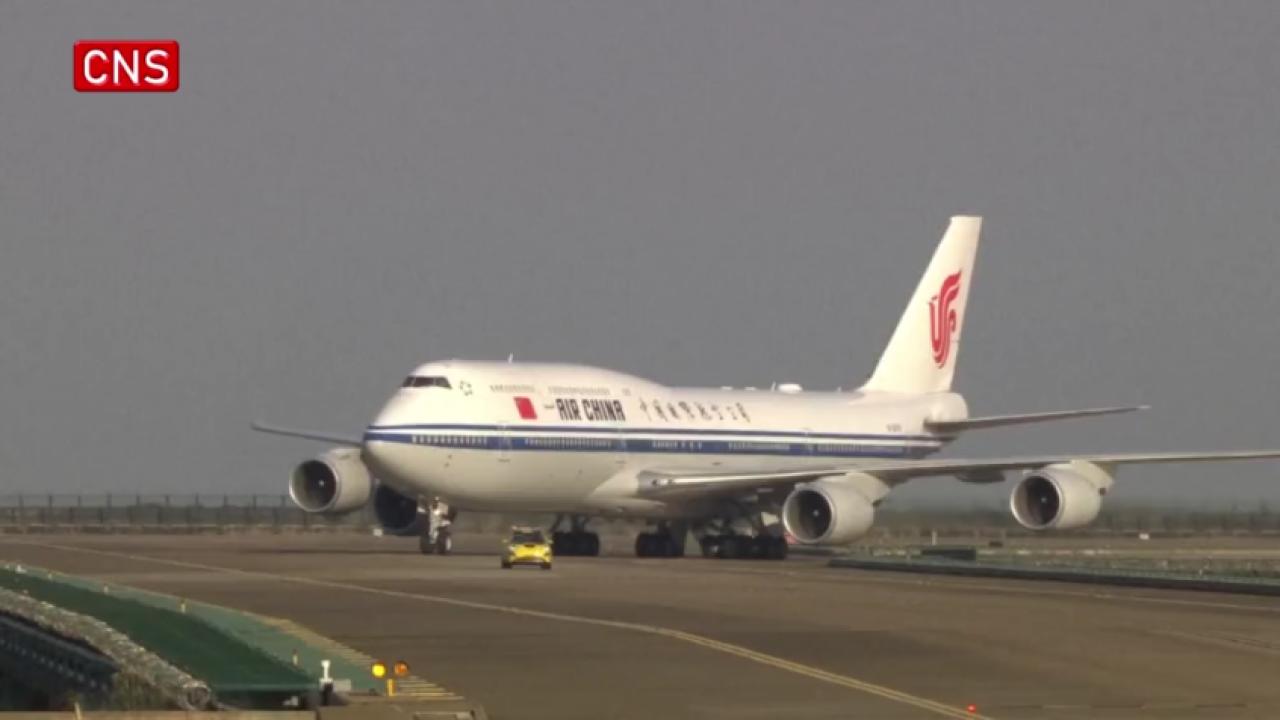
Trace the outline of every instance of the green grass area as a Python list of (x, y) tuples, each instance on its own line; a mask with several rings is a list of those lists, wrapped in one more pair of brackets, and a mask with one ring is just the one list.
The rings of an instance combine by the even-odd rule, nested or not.
[(71, 611), (99, 619), (169, 662), (208, 684), (217, 696), (231, 696), (259, 692), (303, 694), (314, 687), (314, 681), (300, 670), (286, 664), (195, 616), (40, 576), (8, 570), (0, 570), (0, 586)]

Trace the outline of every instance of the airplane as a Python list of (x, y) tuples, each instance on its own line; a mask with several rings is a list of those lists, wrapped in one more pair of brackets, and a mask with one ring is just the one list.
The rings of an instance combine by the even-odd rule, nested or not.
[(1096, 519), (1119, 466), (1134, 464), (1280, 458), (1280, 451), (1064, 454), (965, 459), (930, 457), (966, 431), (1131, 412), (1145, 405), (972, 417), (963, 396), (952, 389), (982, 221), (978, 216), (953, 216), (870, 378), (855, 391), (811, 392), (791, 383), (765, 389), (671, 387), (625, 373), (583, 365), (453, 360), (423, 364), (412, 371), (359, 437), (254, 423), (259, 431), (328, 442), (339, 446), (295, 466), (288, 485), (291, 499), (307, 513), (350, 513), (370, 503), (387, 533), (419, 535), (422, 552), (446, 553), (453, 546), (447, 524), (458, 510), (554, 513), (553, 546), (558, 555), (599, 555), (600, 540), (587, 524), (598, 517), (644, 519), (647, 529), (636, 536), (635, 554), (640, 557), (680, 557), (691, 532), (705, 557), (783, 559), (791, 540), (802, 545), (845, 545), (870, 532), (877, 507), (895, 486), (916, 478), (949, 476), (968, 483), (1002, 482), (1007, 472), (1021, 474), (1008, 500), (1014, 520), (1030, 530), (1079, 528)]

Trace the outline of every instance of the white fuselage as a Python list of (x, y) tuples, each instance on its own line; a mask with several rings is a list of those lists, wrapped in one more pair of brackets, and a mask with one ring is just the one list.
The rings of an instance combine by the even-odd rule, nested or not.
[(409, 496), (439, 496), (465, 509), (503, 511), (527, 510), (672, 517), (698, 512), (692, 504), (647, 498), (638, 489), (641, 471), (720, 472), (830, 465), (864, 464), (923, 457), (938, 450), (949, 439), (926, 431), (924, 421), (961, 419), (968, 415), (962, 396), (952, 393), (918, 395), (854, 392), (812, 392), (741, 389), (671, 388), (631, 375), (585, 366), (545, 364), (450, 361), (419, 366), (364, 433), (363, 455), (381, 481)]

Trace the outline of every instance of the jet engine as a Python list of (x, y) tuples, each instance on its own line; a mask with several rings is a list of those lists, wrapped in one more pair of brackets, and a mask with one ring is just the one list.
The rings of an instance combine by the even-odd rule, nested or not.
[(384, 484), (379, 484), (374, 492), (373, 501), (375, 516), (386, 534), (404, 536), (421, 535), (425, 529), (426, 522), (424, 514), (419, 512), (419, 504), (416, 498), (401, 493)]
[(304, 461), (293, 470), (289, 487), (290, 495), (294, 503), (304, 510), (311, 513), (340, 514), (362, 508), (368, 501), (373, 489), (373, 481), (369, 471), (361, 459), (359, 450), (355, 448), (333, 448), (315, 458)]
[(782, 521), (787, 532), (802, 544), (839, 544), (848, 543), (866, 534), (874, 522), (873, 502), (849, 483), (830, 480), (820, 480), (797, 486), (784, 502), (782, 509)]
[(1081, 461), (1053, 464), (1029, 473), (1015, 486), (1010, 499), (1011, 510), (1017, 522), (1025, 528), (1035, 530), (1079, 528), (1092, 522), (1100, 512), (1102, 499), (1113, 483), (1112, 475), (1097, 464)]

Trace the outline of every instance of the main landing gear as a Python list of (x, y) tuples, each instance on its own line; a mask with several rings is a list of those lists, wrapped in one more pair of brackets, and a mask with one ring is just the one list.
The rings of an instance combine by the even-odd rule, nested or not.
[(637, 557), (683, 557), (685, 553), (685, 542), (688, 531), (687, 526), (683, 523), (672, 523), (664, 521), (658, 523), (655, 530), (641, 533), (636, 536), (635, 551)]
[(707, 558), (780, 560), (785, 559), (788, 553), (788, 545), (775, 511), (771, 506), (735, 506), (726, 516), (696, 528), (702, 556)]
[(768, 534), (742, 535), (729, 533), (704, 535), (699, 540), (703, 557), (723, 559), (757, 559), (780, 560), (787, 558), (788, 545), (785, 537)]
[(599, 555), (600, 549), (599, 537), (596, 533), (587, 531), (586, 526), (588, 520), (585, 516), (577, 515), (570, 516), (570, 531), (564, 531), (558, 530), (565, 519), (565, 515), (558, 515), (551, 528), (553, 555), (558, 556), (587, 556), (594, 557)]
[[(758, 559), (781, 560), (787, 556), (788, 545), (775, 523), (767, 524), (759, 512), (739, 512), (738, 525), (745, 519), (751, 521), (746, 533), (735, 527), (734, 517), (728, 517), (705, 523), (696, 523), (694, 528), (703, 557), (722, 559)], [(685, 541), (690, 527), (684, 522), (658, 521), (652, 530), (637, 535), (635, 547), (636, 556), (644, 558), (659, 557), (676, 558), (685, 556)]]

